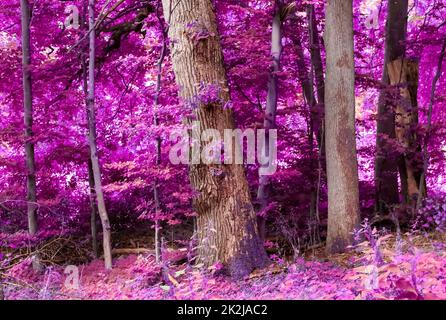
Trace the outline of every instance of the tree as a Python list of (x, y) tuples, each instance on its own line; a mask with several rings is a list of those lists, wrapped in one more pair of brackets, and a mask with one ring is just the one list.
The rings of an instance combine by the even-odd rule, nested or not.
[(441, 76), (442, 72), (443, 61), (446, 54), (446, 37), (445, 37), (442, 44), (438, 60), (437, 69), (432, 81), (430, 95), (428, 111), (427, 122), (427, 133), (425, 137), (422, 150), (423, 156), (423, 168), (421, 177), (420, 177), (418, 194), (416, 206), (416, 210), (417, 212), (420, 208), (422, 200), (426, 193), (426, 188), (425, 184), (426, 172), (428, 167), (429, 161), (428, 147), (429, 137), (430, 132), (432, 128), (432, 119), (433, 107), (435, 100), (435, 95), (438, 82)]
[[(162, 87), (162, 80), (163, 62), (166, 56), (167, 48), (167, 39), (168, 27), (165, 28), (159, 13), (159, 8), (162, 1), (157, 1), (156, 13), (159, 24), (160, 25), (162, 46), (159, 54), (159, 58), (157, 62), (157, 67), (156, 86), (153, 104), (153, 125), (157, 127), (159, 124), (159, 117), (158, 113), (159, 103)], [(161, 254), (161, 244), (160, 231), (161, 227), (158, 215), (159, 215), (161, 210), (160, 203), (160, 194), (158, 186), (158, 180), (155, 176), (153, 184), (153, 194), (155, 206), (155, 235), (154, 239), (155, 245), (155, 258), (157, 263), (161, 262), (162, 255)], [(161, 148), (162, 140), (160, 136), (156, 136), (156, 152), (155, 163), (158, 170), (161, 163)]]
[(327, 251), (331, 253), (342, 252), (352, 243), (352, 233), (359, 222), (359, 203), (358, 176), (355, 131), (355, 82), (354, 61), (352, 0), (329, 0), (326, 9), (326, 31), (325, 35), (326, 57), (326, 85), (325, 89), (326, 107), (326, 148), (328, 195), (328, 218)]
[[(36, 181), (35, 146), (33, 128), (33, 107), (32, 88), (31, 65), (30, 21), (31, 11), (28, 0), (21, 0), (21, 17), (22, 39), (22, 63), (23, 85), (24, 122), (25, 132), (25, 149), (26, 167), (27, 173), (26, 177), (27, 187), (27, 208), (28, 226), (29, 234), (33, 236), (37, 233), (38, 229), (37, 214), (37, 198)], [(40, 270), (41, 266), (38, 255), (36, 253), (33, 257), (33, 266), (34, 270)]]
[[(99, 257), (98, 243), (97, 238), (97, 228), (96, 224), (97, 208), (94, 177), (93, 168), (91, 158), (90, 151), (89, 149), (88, 155), (87, 166), (88, 176), (89, 192), (90, 214), (90, 228), (92, 240), (92, 248), (94, 256), (97, 258)], [(88, 47), (88, 41), (85, 41), (86, 45), (81, 47), (80, 53), (81, 59), (83, 92), (86, 99), (85, 100), (86, 103), (87, 127), (89, 126), (88, 107), (88, 76), (87, 59), (87, 55), (86, 51)], [(82, 19), (82, 26), (84, 31), (88, 33), (88, 23), (87, 16), (88, 6), (86, 2), (84, 2), (83, 12)]]
[(25, 150), (27, 174), (27, 208), (29, 233), (34, 236), (38, 230), (36, 211), (37, 211), (36, 182), (36, 175), (35, 156), (33, 136), (33, 114), (32, 91), (31, 66), (30, 30), (30, 8), (27, 0), (21, 0), (21, 7), (22, 41), (22, 59), (23, 81), (24, 124), (25, 126)]
[[(314, 5), (309, 3), (306, 10), (309, 33), (310, 49), (311, 63), (315, 81), (318, 104), (317, 105), (315, 121), (314, 129), (317, 135), (319, 145), (322, 151), (324, 151), (323, 141), (324, 121), (325, 89), (324, 72), (321, 53), (321, 43), (318, 32), (316, 15)], [(322, 158), (324, 155), (322, 152)]]
[(385, 52), (382, 81), (384, 88), (381, 90), (378, 105), (377, 129), (376, 140), (375, 175), (375, 211), (382, 213), (386, 213), (391, 206), (399, 203), (398, 188), (398, 178), (397, 173), (398, 165), (397, 156), (391, 152), (394, 148), (390, 142), (396, 138), (395, 129), (395, 112), (392, 103), (392, 97), (388, 89), (390, 82), (387, 67), (388, 63), (397, 59), (405, 56), (406, 47), (405, 43), (407, 30), (408, 0), (401, 0), (397, 1), (388, 1), (387, 16), (385, 36)]
[[(229, 164), (191, 164), (189, 174), (191, 183), (197, 193), (193, 202), (197, 213), (198, 261), (208, 267), (220, 261), (232, 276), (237, 277), (248, 275), (254, 268), (266, 266), (267, 260), (266, 254), (258, 234), (256, 216), (251, 201), (250, 193), (243, 166), (235, 163)], [(172, 21), (169, 27), (170, 53), (177, 85), (180, 89), (179, 94), (186, 105), (194, 107), (194, 112), (201, 126), (201, 130), (216, 129), (223, 137), (223, 130), (235, 127), (231, 108), (226, 107), (230, 98), (214, 11), (210, 0), (171, 1), (163, 0), (164, 17), (166, 21)], [(214, 99), (210, 102), (205, 99), (200, 99), (206, 89), (218, 87), (218, 99)]]
[[(413, 206), (419, 194), (419, 187), (422, 177), (423, 165), (421, 145), (415, 130), (418, 126), (418, 105), (417, 98), (419, 71), (419, 64), (416, 60), (404, 58), (400, 58), (387, 63), (387, 71), (391, 85), (396, 89), (396, 97), (394, 102), (395, 108), (395, 132), (397, 141), (404, 149), (404, 153), (401, 155), (399, 165), (401, 186), (404, 203), (409, 204)], [(424, 180), (421, 184), (425, 186)]]
[(88, 95), (87, 99), (88, 111), (89, 139), (90, 154), (97, 200), (98, 209), (103, 231), (103, 246), (105, 266), (108, 270), (112, 268), (111, 235), (111, 228), (105, 204), (101, 178), (101, 172), (97, 150), (96, 124), (95, 101), (95, 21), (94, 10), (95, 0), (89, 0), (88, 12), (89, 18), (89, 68)]
[[(276, 0), (274, 3), (274, 11), (272, 23), (271, 40), (271, 63), (267, 87), (268, 86), (265, 112), (263, 125), (267, 135), (271, 129), (276, 129), (276, 119), (278, 95), (278, 83), (277, 74), (280, 70), (280, 58), (282, 51), (282, 26), (283, 22), (286, 17), (284, 4), (282, 0)], [(264, 216), (268, 203), (271, 191), (270, 178), (268, 175), (259, 175), (259, 185), (257, 193), (257, 200), (259, 204), (259, 210), (260, 214), (258, 217), (259, 234), (261, 239), (265, 239), (266, 230), (265, 229), (266, 220)], [(266, 135), (265, 142), (265, 153), (269, 148), (269, 139)]]

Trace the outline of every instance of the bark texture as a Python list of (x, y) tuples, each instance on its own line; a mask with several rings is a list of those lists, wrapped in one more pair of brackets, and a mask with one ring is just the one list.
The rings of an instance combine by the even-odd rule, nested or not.
[(328, 192), (328, 218), (327, 251), (331, 253), (342, 252), (352, 243), (352, 233), (359, 222), (359, 201), (355, 130), (355, 106), (353, 40), (352, 9), (352, 0), (329, 0), (326, 9), (326, 31), (325, 35), (326, 57), (326, 85), (325, 89), (326, 107), (326, 152)]
[(22, 39), (22, 60), (23, 82), (24, 123), (25, 131), (25, 147), (26, 167), (27, 173), (26, 177), (27, 185), (27, 212), (29, 233), (34, 236), (38, 230), (37, 217), (36, 173), (35, 156), (33, 136), (33, 114), (32, 91), (32, 85), (30, 65), (31, 61), (30, 34), (30, 9), (28, 0), (21, 0), (21, 17)]
[(323, 134), (324, 130), (325, 97), (325, 87), (324, 72), (322, 60), (321, 49), (322, 45), (319, 36), (315, 11), (314, 9), (314, 5), (307, 5), (307, 16), (309, 33), (310, 51), (312, 69), (315, 81), (317, 98), (317, 104), (314, 110), (315, 114), (314, 116), (315, 120), (314, 129), (317, 135), (319, 144), (323, 152), (322, 157), (324, 158)]
[[(196, 164), (190, 166), (190, 177), (191, 183), (198, 193), (193, 202), (198, 215), (197, 219), (198, 247), (198, 262), (208, 267), (217, 262), (222, 262), (232, 276), (239, 277), (248, 274), (255, 268), (264, 266), (267, 262), (267, 257), (257, 231), (256, 215), (253, 208), (243, 166), (234, 164), (216, 165)], [(163, 0), (164, 19), (171, 22), (169, 27), (170, 53), (177, 83), (180, 89), (180, 95), (185, 103), (193, 106), (202, 130), (207, 129), (217, 129), (223, 138), (223, 129), (234, 129), (232, 110), (224, 107), (230, 98), (213, 8), (210, 0), (197, 0), (179, 1)], [(202, 88), (210, 85), (219, 87), (219, 100), (205, 103), (200, 97)]]
[(398, 157), (392, 152), (395, 148), (387, 142), (395, 138), (395, 113), (391, 96), (388, 86), (390, 83), (386, 66), (390, 62), (404, 56), (406, 50), (405, 45), (407, 29), (408, 0), (388, 0), (386, 29), (385, 50), (385, 57), (382, 80), (384, 87), (381, 91), (378, 104), (377, 133), (376, 144), (377, 148), (375, 162), (375, 190), (376, 198), (375, 211), (382, 213), (387, 213), (391, 207), (399, 202), (398, 189)]
[(395, 100), (395, 132), (397, 141), (404, 149), (404, 153), (401, 158), (400, 167), (400, 176), (404, 202), (412, 205), (419, 195), (419, 187), (422, 175), (423, 165), (421, 146), (420, 142), (415, 132), (418, 125), (418, 108), (417, 99), (419, 63), (408, 59), (398, 59), (387, 63), (387, 69), (391, 85), (398, 88)]
[[(97, 239), (97, 227), (96, 223), (97, 209), (95, 189), (94, 176), (93, 169), (90, 152), (88, 154), (87, 166), (88, 172), (89, 193), (90, 213), (90, 226), (92, 242), (92, 248), (94, 257), (99, 258), (99, 251)], [(85, 97), (86, 98), (88, 97), (88, 78), (87, 57), (88, 43), (89, 42), (85, 41), (85, 45), (81, 50), (81, 64), (82, 68), (83, 90)], [(81, 24), (84, 31), (88, 33), (88, 21), (87, 17), (88, 5), (85, 1), (84, 4)], [(87, 124), (87, 129), (89, 129), (88, 104), (88, 99), (86, 99), (86, 116)]]
[(111, 230), (110, 223), (106, 209), (101, 180), (101, 171), (97, 152), (96, 131), (95, 95), (95, 34), (94, 27), (95, 23), (94, 10), (95, 0), (89, 0), (88, 13), (89, 11), (89, 30), (91, 30), (89, 37), (89, 68), (88, 95), (87, 99), (89, 131), (89, 139), (90, 153), (98, 208), (99, 214), (101, 220), (103, 235), (103, 247), (105, 267), (107, 269), (112, 269)]

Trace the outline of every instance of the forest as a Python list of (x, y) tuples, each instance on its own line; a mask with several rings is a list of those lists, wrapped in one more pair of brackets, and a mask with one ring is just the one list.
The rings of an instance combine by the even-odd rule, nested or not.
[(446, 300), (446, 0), (0, 0), (0, 300)]

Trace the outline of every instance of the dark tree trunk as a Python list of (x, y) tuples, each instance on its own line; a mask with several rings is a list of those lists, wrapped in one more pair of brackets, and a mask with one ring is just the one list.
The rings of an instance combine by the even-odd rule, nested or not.
[(298, 59), (297, 63), (299, 78), (305, 100), (309, 108), (310, 113), (308, 139), (310, 152), (313, 152), (314, 148), (314, 139), (316, 135), (319, 151), (317, 155), (318, 162), (316, 165), (313, 160), (313, 155), (311, 156), (310, 163), (312, 173), (310, 177), (312, 184), (310, 199), (309, 219), (311, 246), (320, 241), (319, 232), (319, 194), (322, 165), (321, 159), (323, 147), (323, 133), (321, 120), (316, 100), (314, 94), (314, 85), (312, 81), (314, 72), (313, 66), (311, 69), (311, 73), (309, 75), (305, 60), (302, 44), (299, 37), (293, 39)]
[(326, 29), (325, 33), (326, 57), (326, 85), (325, 89), (326, 105), (326, 151), (328, 194), (328, 218), (327, 249), (329, 253), (343, 252), (348, 245), (352, 244), (353, 237), (352, 233), (359, 223), (359, 202), (358, 177), (355, 130), (355, 80), (353, 36), (353, 23), (352, 0), (328, 0), (326, 11)]
[[(190, 169), (190, 181), (198, 194), (194, 199), (194, 206), (197, 212), (198, 262), (208, 267), (220, 261), (233, 277), (247, 276), (254, 268), (266, 266), (267, 257), (258, 233), (255, 212), (252, 205), (249, 189), (243, 166), (236, 164), (191, 164)], [(164, 16), (166, 21), (172, 21), (169, 28), (170, 46), (170, 53), (177, 83), (180, 89), (179, 93), (185, 104), (196, 103), (195, 113), (202, 129), (217, 129), (223, 138), (223, 129), (234, 129), (232, 110), (223, 107), (230, 99), (220, 43), (213, 8), (210, 0), (199, 0), (179, 1), (163, 0)], [(210, 104), (200, 101), (196, 104), (200, 85), (219, 85), (219, 100)], [(202, 36), (196, 39), (197, 32)]]
[[(167, 33), (168, 29), (166, 30), (159, 14), (159, 9), (157, 6), (156, 11), (162, 32), (162, 39), (163, 43), (161, 49), (158, 61), (157, 62), (157, 75), (155, 95), (153, 105), (154, 112), (153, 121), (154, 126), (159, 126), (158, 110), (159, 98), (161, 93), (162, 77), (162, 72), (163, 62), (165, 58), (167, 49)], [(161, 209), (160, 202), (160, 198), (158, 186), (158, 179), (155, 177), (153, 184), (153, 194), (155, 206), (156, 213), (155, 222), (155, 235), (154, 239), (155, 245), (155, 258), (157, 263), (160, 263), (162, 258), (161, 251), (161, 228), (159, 219), (158, 215)], [(157, 136), (155, 141), (156, 145), (156, 150), (155, 163), (157, 168), (159, 168), (161, 161), (161, 146), (162, 142), (161, 137)], [(171, 21), (167, 21), (168, 24)]]
[[(28, 229), (30, 235), (34, 235), (38, 232), (37, 209), (37, 190), (36, 183), (35, 146), (33, 128), (33, 112), (32, 89), (31, 64), (30, 20), (31, 15), (31, 11), (28, 0), (21, 0), (21, 17), (22, 39), (22, 63), (23, 85), (24, 118), (25, 138), (25, 148), (27, 196), (26, 195), (27, 205)], [(42, 268), (38, 254), (33, 254), (32, 259), (33, 269), (41, 272)]]
[[(397, 1), (388, 1), (386, 29), (385, 50), (385, 57), (383, 67), (383, 75), (382, 80), (384, 87), (381, 91), (378, 104), (377, 133), (376, 142), (375, 175), (375, 200), (376, 198), (375, 208), (376, 212), (383, 213), (387, 213), (392, 206), (399, 203), (398, 188), (398, 157), (392, 152), (395, 148), (385, 142), (396, 138), (395, 133), (395, 113), (391, 96), (388, 86), (390, 83), (386, 66), (390, 62), (404, 56), (406, 50), (405, 46), (407, 26), (408, 0), (399, 0)], [(405, 189), (405, 180), (403, 177), (402, 182), (402, 189)]]
[(97, 227), (96, 222), (97, 210), (96, 197), (94, 180), (93, 165), (92, 167), (91, 156), (88, 162), (88, 168), (89, 190), (90, 213), (90, 225), (92, 241), (92, 248), (95, 259), (99, 257), (99, 253), (97, 235)]
[(30, 65), (31, 61), (30, 34), (30, 9), (28, 0), (21, 0), (21, 6), (22, 44), (22, 59), (23, 81), (24, 122), (25, 130), (25, 151), (27, 175), (27, 208), (29, 233), (34, 236), (38, 230), (37, 219), (37, 213), (36, 178), (36, 173), (34, 145), (33, 136), (33, 115), (32, 92), (32, 85)]
[(317, 109), (316, 109), (318, 117), (320, 120), (320, 127), (317, 131), (319, 132), (318, 140), (322, 149), (323, 147), (322, 138), (324, 127), (323, 129), (324, 124), (325, 94), (325, 87), (324, 72), (322, 60), (321, 49), (322, 45), (319, 36), (317, 25), (316, 14), (315, 15), (314, 5), (307, 5), (307, 16), (309, 32), (310, 48), (311, 62), (314, 75), (316, 88), (316, 92), (318, 100)]

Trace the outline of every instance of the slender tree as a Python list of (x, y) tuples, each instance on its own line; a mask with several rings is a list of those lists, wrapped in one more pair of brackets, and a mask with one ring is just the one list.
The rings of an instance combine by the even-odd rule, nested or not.
[[(153, 104), (154, 113), (153, 118), (153, 126), (159, 126), (159, 118), (158, 111), (159, 99), (162, 87), (162, 74), (163, 64), (167, 51), (168, 26), (165, 28), (159, 12), (159, 8), (161, 3), (161, 0), (157, 2), (156, 12), (161, 31), (161, 37), (162, 44), (157, 64), (157, 73), (155, 94)], [(156, 262), (161, 262), (161, 240), (160, 235), (161, 227), (158, 215), (161, 209), (160, 204), (160, 198), (158, 186), (158, 180), (155, 176), (153, 184), (153, 194), (156, 214), (155, 219), (155, 254)], [(162, 141), (160, 136), (156, 136), (156, 152), (155, 163), (157, 168), (159, 168), (161, 161), (161, 147)]]
[(105, 266), (108, 270), (112, 268), (111, 235), (111, 228), (105, 204), (101, 178), (101, 171), (97, 151), (96, 123), (95, 100), (95, 19), (94, 12), (95, 0), (89, 0), (88, 12), (89, 20), (89, 63), (88, 74), (89, 74), (87, 103), (88, 107), (89, 141), (90, 152), (97, 202), (99, 214), (101, 220), (103, 235), (103, 246)]
[[(269, 150), (269, 140), (268, 136), (269, 130), (276, 128), (276, 119), (278, 95), (278, 84), (277, 73), (280, 69), (280, 58), (282, 51), (282, 26), (284, 18), (282, 15), (284, 7), (284, 3), (280, 0), (276, 0), (274, 4), (274, 10), (272, 23), (271, 46), (271, 62), (268, 83), (266, 106), (263, 125), (266, 132), (265, 147), (264, 145), (265, 151)], [(259, 212), (261, 213), (258, 217), (259, 232), (261, 239), (265, 239), (265, 228), (266, 220), (263, 212), (266, 208), (270, 199), (271, 188), (269, 175), (259, 175), (259, 185), (257, 193), (257, 201), (259, 204)]]
[[(20, 0), (21, 10), (22, 45), (22, 61), (23, 83), (24, 122), (25, 134), (25, 153), (27, 176), (26, 174), (27, 190), (27, 206), (28, 228), (30, 235), (34, 235), (38, 232), (37, 209), (36, 171), (35, 158), (35, 148), (33, 128), (33, 110), (31, 64), (31, 52), (30, 31), (31, 11), (28, 0)], [(33, 263), (33, 269), (39, 272), (42, 268), (40, 263), (38, 254), (32, 255)]]
[(27, 174), (27, 207), (29, 234), (34, 235), (37, 231), (38, 227), (37, 222), (37, 211), (36, 180), (36, 173), (34, 145), (33, 122), (32, 84), (30, 65), (31, 61), (30, 34), (30, 13), (31, 13), (28, 0), (21, 0), (21, 14), (22, 36), (22, 59), (23, 81), (24, 122), (25, 128), (25, 150)]
[(322, 151), (324, 150), (323, 143), (324, 119), (325, 91), (324, 69), (323, 66), (321, 50), (322, 45), (318, 30), (314, 4), (309, 4), (307, 7), (307, 15), (311, 61), (311, 67), (315, 82), (317, 98), (317, 107), (315, 111), (317, 116), (317, 122), (314, 129), (317, 135), (319, 144)]
[[(99, 253), (97, 237), (97, 227), (96, 223), (97, 209), (95, 188), (93, 168), (91, 158), (90, 151), (89, 149), (88, 155), (87, 166), (88, 176), (89, 192), (90, 214), (90, 226), (92, 241), (92, 248), (94, 256), (97, 258), (99, 257)], [(86, 51), (88, 47), (88, 41), (85, 41), (86, 45), (81, 47), (80, 53), (82, 70), (83, 89), (84, 97), (85, 95), (87, 122), (87, 128), (89, 125), (88, 112), (88, 79), (87, 56)], [(84, 31), (88, 33), (88, 21), (87, 16), (88, 6), (86, 2), (84, 4), (81, 24)]]
[[(243, 166), (238, 164), (201, 164), (190, 165), (190, 180), (197, 193), (194, 199), (194, 206), (197, 213), (198, 263), (210, 266), (217, 262), (221, 262), (232, 276), (237, 277), (244, 276), (257, 267), (263, 267), (267, 262), (267, 257), (258, 233), (255, 212), (252, 205), (249, 189)], [(193, 106), (202, 130), (215, 128), (223, 138), (225, 129), (231, 129), (235, 127), (231, 108), (226, 107), (230, 98), (214, 11), (210, 0), (199, 0), (179, 1), (163, 0), (164, 17), (166, 21), (171, 21), (169, 28), (170, 54), (177, 83), (180, 89), (179, 93), (185, 104)], [(218, 88), (218, 99), (211, 102), (199, 98), (204, 94), (206, 88)], [(201, 142), (201, 146), (205, 147), (206, 143)]]
[(405, 43), (407, 30), (408, 0), (403, 0), (393, 1), (388, 1), (385, 40), (385, 56), (384, 60), (382, 82), (384, 87), (381, 91), (378, 104), (377, 131), (376, 142), (377, 148), (375, 162), (375, 208), (376, 212), (384, 213), (388, 212), (391, 207), (399, 202), (398, 187), (398, 158), (391, 152), (394, 148), (386, 142), (396, 138), (395, 129), (395, 113), (393, 105), (393, 99), (389, 89), (390, 82), (387, 67), (388, 63), (397, 59), (405, 56), (406, 47)]
[(426, 192), (425, 180), (426, 172), (428, 168), (429, 160), (428, 148), (429, 136), (432, 126), (432, 118), (433, 108), (435, 100), (435, 94), (438, 82), (440, 78), (442, 73), (443, 61), (445, 57), (446, 53), (446, 38), (444, 38), (441, 48), (440, 54), (438, 60), (437, 68), (436, 72), (432, 81), (431, 88), (428, 111), (427, 128), (427, 135), (424, 140), (422, 151), (423, 155), (423, 168), (419, 183), (418, 194), (416, 206), (416, 211), (418, 211), (421, 206), (422, 199)]
[(328, 198), (328, 218), (327, 251), (331, 253), (342, 252), (352, 241), (352, 233), (359, 222), (359, 204), (358, 175), (355, 132), (355, 106), (353, 26), (352, 0), (328, 0), (326, 10), (326, 28), (325, 35), (326, 57), (326, 85), (325, 89), (326, 107), (326, 143)]

